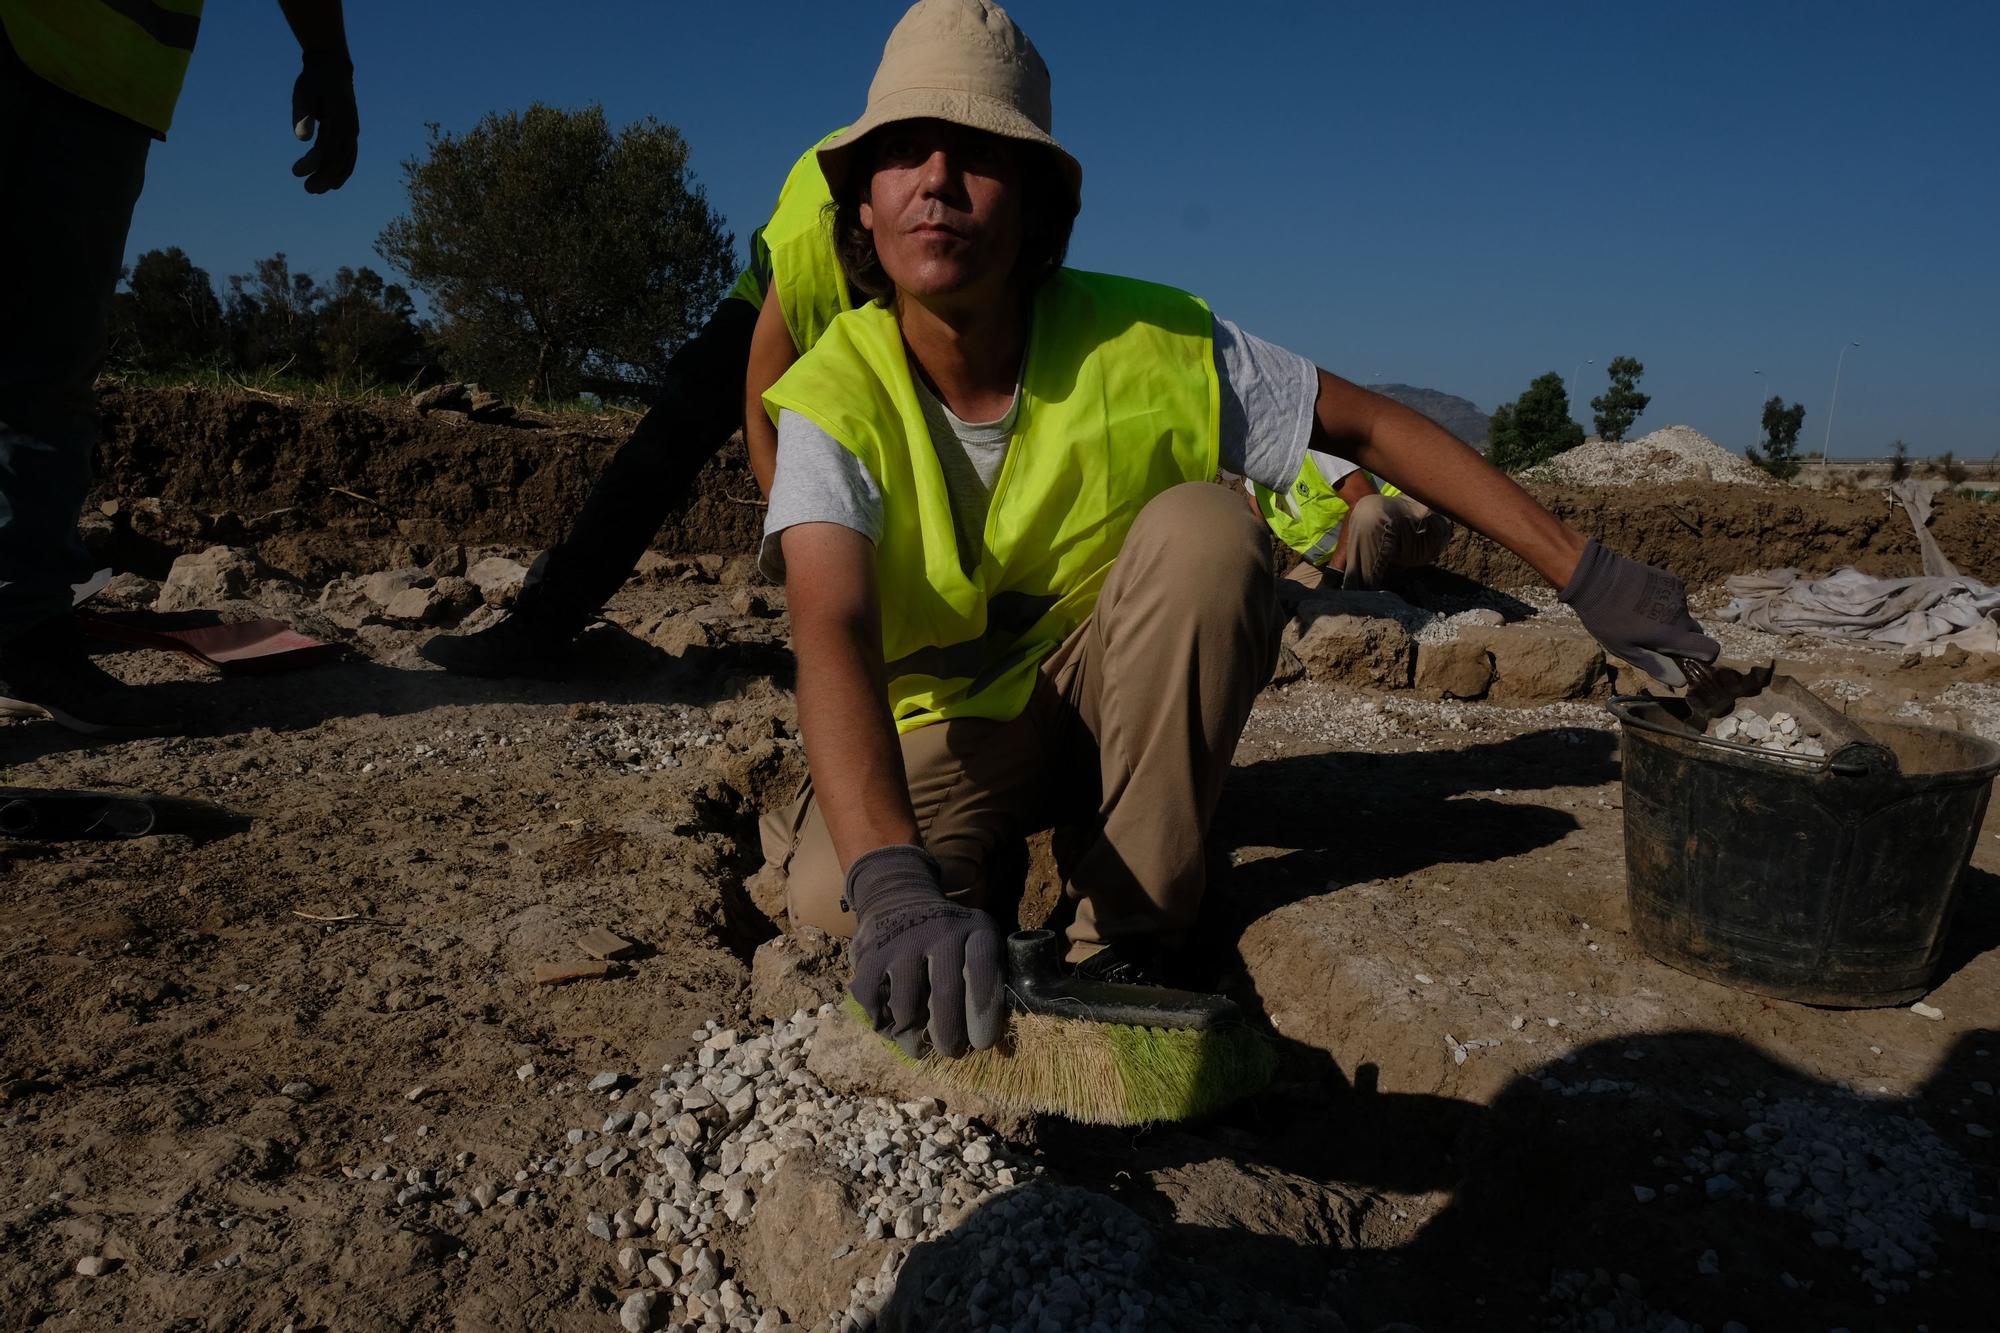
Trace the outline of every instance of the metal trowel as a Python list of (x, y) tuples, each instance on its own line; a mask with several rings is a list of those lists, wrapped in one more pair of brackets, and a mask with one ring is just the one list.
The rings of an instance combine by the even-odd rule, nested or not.
[(1705, 731), (1710, 723), (1733, 712), (1740, 700), (1758, 695), (1769, 687), (1774, 673), (1774, 662), (1743, 671), (1719, 666), (1693, 658), (1675, 658), (1687, 681), (1684, 699), (1690, 710), (1689, 724), (1697, 731)]
[(1751, 711), (1767, 717), (1779, 712), (1790, 713), (1821, 739), (1835, 767), (1844, 770), (1861, 769), (1892, 774), (1901, 770), (1893, 751), (1793, 677), (1775, 674), (1775, 662), (1740, 671), (1690, 659), (1676, 659), (1689, 683), (1683, 698), (1689, 709), (1689, 727), (1698, 733), (1705, 733), (1711, 723), (1747, 705)]

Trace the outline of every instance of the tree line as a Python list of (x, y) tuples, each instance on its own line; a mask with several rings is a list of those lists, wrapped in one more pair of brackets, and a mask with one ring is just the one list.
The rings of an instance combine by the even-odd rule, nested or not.
[[(696, 331), (738, 270), (734, 239), (688, 169), (688, 145), (678, 129), (649, 117), (613, 132), (600, 105), (567, 110), (536, 103), (521, 112), (492, 112), (460, 136), (430, 124), (425, 152), (402, 163), (409, 208), (380, 231), (375, 249), (410, 286), (388, 281), (371, 267), (339, 268), (329, 284), (293, 270), (282, 251), (229, 278), (222, 294), (178, 246), (145, 252), (131, 266), (113, 309), (112, 362), (157, 373), (214, 368), (356, 384), (411, 381), (426, 371), (480, 383), (505, 395), (560, 401), (586, 391), (609, 397), (645, 398), (677, 348)], [(1561, 375), (1549, 371), (1491, 416), (1489, 458), (1506, 471), (1520, 471), (1584, 442)], [(1621, 442), (1651, 401), (1638, 387), (1645, 366), (1623, 354), (1607, 363), (1608, 388), (1590, 401), (1597, 436)], [(1763, 411), (1764, 439), (1747, 456), (1777, 477), (1796, 475), (1804, 407), (1773, 396)], [(411, 288), (423, 296), (432, 318), (419, 319)]]
[(124, 273), (125, 289), (115, 294), (110, 329), (110, 359), (114, 365), (154, 372), (218, 369), (247, 373), (283, 373), (346, 384), (410, 379), (423, 366), (428, 326), (418, 321), (409, 291), (369, 268), (339, 268), (330, 284), (321, 285), (311, 275), (293, 272), (283, 251), (255, 263), (250, 273), (230, 276), (222, 297), (208, 275), (177, 246), (143, 252)]
[[(1496, 409), (1489, 422), (1489, 460), (1506, 472), (1520, 472), (1584, 443), (1584, 428), (1572, 419), (1568, 391), (1560, 374), (1552, 371), (1536, 377), (1518, 399)], [(1621, 442), (1652, 400), (1636, 387), (1645, 370), (1642, 362), (1632, 356), (1615, 356), (1606, 367), (1609, 384), (1604, 393), (1590, 400), (1596, 436), (1609, 443)], [(1787, 404), (1777, 395), (1767, 400), (1762, 413), (1763, 439), (1745, 452), (1749, 461), (1777, 478), (1790, 479), (1801, 469), (1798, 441), (1806, 410), (1800, 403)]]
[[(687, 168), (688, 147), (678, 129), (649, 117), (613, 133), (599, 105), (570, 111), (535, 103), (523, 112), (491, 113), (461, 136), (430, 126), (426, 152), (402, 163), (409, 209), (382, 229), (374, 248), (408, 287), (366, 266), (338, 269), (329, 284), (293, 269), (282, 251), (229, 278), (223, 291), (178, 246), (148, 251), (137, 257), (114, 300), (111, 364), (152, 372), (216, 369), (355, 384), (410, 381), (426, 371), (482, 384), (508, 396), (561, 401), (585, 392), (643, 398), (677, 348), (698, 328), (738, 271), (734, 239)], [(431, 318), (419, 319), (412, 288), (424, 298)]]

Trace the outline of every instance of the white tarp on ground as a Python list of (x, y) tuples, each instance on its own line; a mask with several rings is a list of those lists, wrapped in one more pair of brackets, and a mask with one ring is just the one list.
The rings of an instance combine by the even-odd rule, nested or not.
[(1933, 498), (1944, 483), (1903, 481), (1890, 489), (1912, 518), (1922, 552), (1925, 575), (1884, 580), (1846, 566), (1821, 579), (1808, 579), (1800, 570), (1787, 569), (1730, 577), (1724, 585), (1733, 598), (1717, 618), (1775, 634), (1804, 634), (1923, 647), (1955, 644), (1969, 651), (2000, 652), (2000, 588), (1958, 574), (1927, 530)]

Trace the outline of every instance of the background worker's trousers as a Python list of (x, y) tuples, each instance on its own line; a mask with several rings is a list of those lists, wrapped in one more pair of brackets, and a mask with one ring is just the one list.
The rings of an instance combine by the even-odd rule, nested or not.
[(1382, 589), (1399, 572), (1429, 566), (1441, 555), (1455, 528), (1450, 520), (1409, 496), (1370, 494), (1356, 503), (1344, 521), (1348, 527), (1345, 572), (1317, 567), (1302, 561), (1287, 577), (1287, 581), (1311, 590), (1333, 583), (1350, 590)]
[[(1056, 826), (1065, 891), (1078, 902), (1069, 934), (1073, 961), (1116, 939), (1171, 947), (1193, 922), (1205, 889), (1204, 840), (1242, 728), (1273, 663), (1278, 624), (1270, 543), (1262, 523), (1222, 486), (1193, 482), (1165, 491), (1146, 506), (1131, 529), (1091, 616), (1046, 662), (1029, 706), (1014, 720), (956, 719), (918, 729), (900, 738), (910, 794), (924, 843), (941, 863), (947, 894), (973, 906), (987, 905), (997, 872), (1017, 859), (1025, 835)], [(766, 859), (786, 876), (790, 918), (845, 937), (854, 933), (854, 918), (840, 907), (843, 873), (809, 783), (791, 807), (763, 821)]]

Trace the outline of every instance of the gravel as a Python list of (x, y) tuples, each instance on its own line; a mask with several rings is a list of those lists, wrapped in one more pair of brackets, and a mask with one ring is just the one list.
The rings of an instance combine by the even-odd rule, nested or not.
[[(628, 1085), (634, 1107), (612, 1111), (597, 1127), (574, 1127), (526, 1169), (570, 1174), (578, 1165), (637, 1182), (634, 1207), (586, 1212), (583, 1229), (598, 1241), (617, 1248), (617, 1268), (635, 1285), (618, 1309), (623, 1327), (725, 1329), (748, 1333), (780, 1326), (753, 1294), (738, 1285), (715, 1244), (719, 1228), (749, 1225), (760, 1193), (789, 1154), (802, 1153), (849, 1176), (864, 1202), (856, 1221), (867, 1236), (921, 1242), (942, 1236), (958, 1218), (1040, 1171), (1015, 1159), (1000, 1139), (932, 1100), (907, 1102), (833, 1094), (804, 1066), (820, 1022), (841, 1020), (830, 1006), (816, 1016), (803, 1011), (765, 1031), (753, 1032), (709, 1024), (693, 1034), (694, 1056), (643, 1079), (608, 1070), (591, 1081), (592, 1090)], [(831, 1330), (869, 1325), (894, 1291), (901, 1252), (881, 1273), (857, 1280), (846, 1310), (826, 1326)]]
[[(1879, 1292), (1905, 1292), (1924, 1266), (1936, 1259), (1937, 1219), (1952, 1217), (1976, 1226), (1976, 1187), (1969, 1163), (1922, 1119), (1891, 1113), (1857, 1096), (1745, 1100), (1753, 1117), (1740, 1136), (1687, 1150), (1681, 1165), (1698, 1177), (1706, 1176), (1709, 1196), (1723, 1206), (1760, 1197), (1764, 1206), (1803, 1214), (1827, 1247), (1838, 1246), (1859, 1256), (1861, 1279)], [(1745, 1182), (1743, 1189), (1715, 1189), (1717, 1178)]]
[(1746, 703), (1730, 714), (1713, 722), (1707, 733), (1718, 740), (1730, 741), (1776, 754), (1815, 758), (1826, 755), (1825, 744), (1819, 732), (1788, 712), (1778, 711), (1766, 717)]
[(1663, 428), (1631, 442), (1613, 443), (1595, 439), (1558, 455), (1527, 471), (1528, 480), (1573, 485), (1635, 485), (1694, 482), (1760, 486), (1772, 486), (1775, 481), (1741, 456), (1724, 449), (1702, 433), (1682, 424)]
[(1038, 1181), (1008, 1194), (969, 1216), (907, 1280), (926, 1284), (903, 1303), (919, 1327), (946, 1333), (974, 1330), (1135, 1333), (1170, 1327), (1178, 1333), (1246, 1333), (1260, 1326), (1246, 1318), (1240, 1298), (1212, 1292), (1161, 1262), (1156, 1236), (1136, 1214), (1110, 1198), (1081, 1189)]

